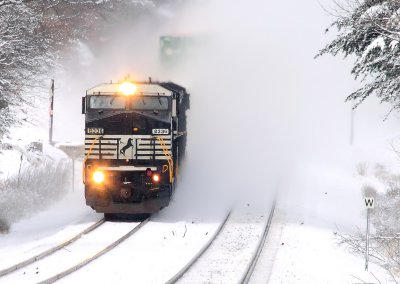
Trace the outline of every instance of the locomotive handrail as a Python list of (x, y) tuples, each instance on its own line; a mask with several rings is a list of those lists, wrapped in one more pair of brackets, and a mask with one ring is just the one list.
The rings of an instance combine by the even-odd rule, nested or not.
[(169, 169), (170, 181), (172, 184), (173, 176), (173, 161), (170, 153), (167, 147), (164, 139), (163, 138), (163, 137), (158, 136), (155, 138), (159, 141), (162, 148), (164, 154), (167, 158), (168, 163), (169, 165)]
[(178, 132), (177, 135), (176, 134), (173, 138), (174, 140), (179, 138), (187, 134), (187, 132), (185, 131), (181, 132)]
[(97, 140), (99, 140), (104, 136), (100, 136), (100, 137), (95, 138), (92, 143), (87, 154), (86, 154), (83, 162), (82, 175), (83, 184), (85, 184), (85, 164), (93, 149)]

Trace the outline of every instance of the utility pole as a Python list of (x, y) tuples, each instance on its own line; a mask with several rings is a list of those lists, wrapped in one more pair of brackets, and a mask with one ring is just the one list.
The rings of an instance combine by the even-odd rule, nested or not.
[(354, 141), (354, 119), (355, 113), (354, 104), (352, 108), (351, 107), (350, 123), (350, 141), (349, 141), (351, 146), (353, 145)]
[(49, 142), (52, 146), (53, 142), (53, 118), (54, 100), (54, 79), (51, 79), (50, 93), (49, 96), (50, 103), (49, 110), (50, 123), (49, 124)]

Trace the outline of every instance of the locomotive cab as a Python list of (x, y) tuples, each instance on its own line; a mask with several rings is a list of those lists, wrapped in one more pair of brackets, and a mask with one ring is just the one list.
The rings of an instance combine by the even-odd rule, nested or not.
[(86, 95), (82, 100), (82, 111), (85, 115), (85, 157), (83, 171), (86, 204), (100, 213), (110, 213), (145, 214), (153, 213), (168, 205), (175, 190), (178, 168), (183, 159), (186, 145), (186, 111), (189, 107), (189, 96), (183, 88), (173, 83), (163, 83), (151, 82), (127, 82), (102, 84), (87, 90)]

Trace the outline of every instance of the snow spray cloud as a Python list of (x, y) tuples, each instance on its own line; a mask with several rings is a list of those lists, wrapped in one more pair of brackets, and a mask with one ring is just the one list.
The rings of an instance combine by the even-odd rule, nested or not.
[[(318, 13), (324, 13), (317, 3), (298, 3), (294, 1), (192, 1), (169, 23), (173, 34), (206, 38), (209, 43), (190, 53), (183, 66), (174, 74), (169, 73), (173, 80), (182, 81), (192, 94), (189, 129), (188, 162), (184, 178), (184, 190), (188, 191), (188, 200), (196, 193), (196, 199), (203, 205), (213, 200), (217, 206), (230, 203), (235, 200), (252, 203), (262, 203), (270, 200), (286, 167), (304, 155), (326, 154), (326, 149), (338, 143), (346, 143), (348, 109), (343, 103), (342, 95), (349, 91), (339, 86), (327, 90), (327, 86), (332, 85), (330, 75), (335, 74), (335, 69), (321, 72), (321, 67), (312, 59), (323, 43), (318, 34), (323, 35), (323, 27), (328, 25)], [(315, 22), (320, 23), (320, 28), (314, 28)], [(307, 19), (307, 12), (312, 16)]]
[(127, 75), (134, 80), (147, 80), (147, 76), (157, 76), (158, 48), (158, 36), (160, 24), (159, 19), (152, 11), (151, 4), (149, 9), (141, 7), (137, 8), (142, 10), (142, 15), (136, 15), (131, 19), (126, 19), (114, 24), (109, 24), (108, 28), (104, 29), (89, 41), (77, 42), (75, 50), (63, 63), (63, 69), (55, 78), (56, 91), (54, 118), (55, 116), (55, 141), (70, 141), (82, 143), (84, 136), (84, 117), (81, 113), (81, 97), (85, 95), (86, 90), (96, 85), (106, 82), (123, 80)]
[[(270, 199), (282, 170), (286, 166), (307, 156), (318, 156), (323, 159), (348, 144), (350, 106), (342, 102), (352, 87), (352, 80), (343, 64), (330, 57), (313, 60), (314, 56), (326, 41), (323, 32), (330, 21), (316, 1), (212, 0), (206, 1), (182, 1), (172, 7), (161, 7), (154, 13), (148, 13), (139, 18), (130, 26), (120, 26), (101, 37), (96, 44), (83, 45), (80, 51), (81, 58), (70, 65), (67, 88), (65, 96), (73, 111), (64, 116), (64, 121), (71, 120), (71, 116), (82, 118), (78, 123), (83, 126), (83, 119), (79, 112), (80, 97), (88, 87), (111, 79), (119, 80), (129, 73), (133, 79), (144, 80), (149, 76), (162, 81), (171, 80), (186, 87), (191, 94), (191, 109), (189, 113), (188, 153), (182, 181), (176, 196), (177, 202), (187, 203), (187, 208), (210, 208), (229, 204), (238, 199), (247, 202), (257, 202)], [(202, 44), (189, 52), (182, 65), (172, 70), (164, 70), (159, 64), (159, 38), (162, 34), (203, 38)], [(67, 133), (74, 131), (79, 140), (83, 141), (83, 131), (77, 131), (76, 124)], [(69, 94), (74, 94), (73, 104)]]
[[(305, 163), (312, 162), (341, 166), (349, 162), (349, 144), (351, 104), (344, 104), (344, 98), (357, 87), (350, 75), (349, 63), (330, 57), (314, 59), (315, 54), (330, 40), (323, 32), (332, 20), (321, 6), (321, 1), (267, 1), (263, 0), (243, 1), (216, 0), (212, 1), (192, 1), (172, 17), (165, 29), (174, 34), (203, 39), (198, 48), (194, 48), (176, 73), (166, 73), (165, 76), (184, 84), (192, 94), (189, 129), (188, 168), (184, 176), (189, 198), (195, 192), (200, 195), (197, 200), (204, 204), (213, 200), (218, 205), (238, 200), (255, 204), (269, 201), (280, 180), (287, 177), (291, 167), (304, 167)], [(382, 126), (381, 119), (377, 117), (371, 118), (371, 109), (368, 113), (357, 110), (359, 123), (369, 116), (365, 131), (357, 131), (358, 139), (369, 140)], [(375, 107), (373, 112), (383, 112)], [(323, 5), (332, 3), (328, 0)], [(391, 129), (396, 121), (392, 121)], [(371, 120), (376, 122), (373, 126)]]

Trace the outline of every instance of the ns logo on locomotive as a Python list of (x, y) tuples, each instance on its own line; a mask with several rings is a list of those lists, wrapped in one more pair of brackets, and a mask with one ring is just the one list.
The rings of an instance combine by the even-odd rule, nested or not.
[(170, 82), (152, 82), (150, 78), (149, 82), (132, 82), (128, 81), (102, 84), (88, 90), (82, 100), (82, 112), (85, 116), (85, 157), (83, 171), (86, 204), (100, 213), (111, 214), (125, 213), (130, 214), (148, 214), (156, 212), (168, 205), (175, 190), (178, 168), (184, 157), (187, 136), (186, 131), (186, 112), (189, 108), (189, 95), (183, 87)]

